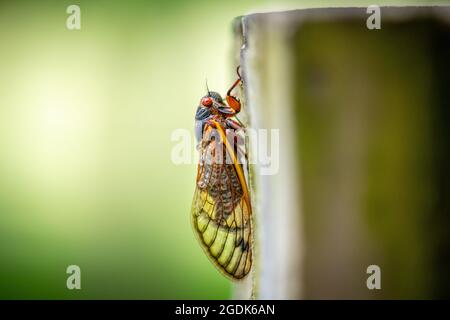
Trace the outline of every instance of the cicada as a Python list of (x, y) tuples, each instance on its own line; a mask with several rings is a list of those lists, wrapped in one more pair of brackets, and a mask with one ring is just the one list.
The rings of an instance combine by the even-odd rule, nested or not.
[(199, 159), (196, 182), (196, 186), (191, 211), (192, 223), (199, 242), (209, 258), (218, 269), (227, 277), (236, 280), (242, 279), (251, 271), (252, 261), (252, 210), (248, 185), (248, 171), (242, 160), (246, 158), (245, 145), (239, 137), (245, 131), (242, 123), (236, 116), (241, 110), (240, 100), (232, 94), (233, 89), (243, 82), (238, 67), (237, 72), (238, 78), (227, 92), (225, 102), (219, 93), (207, 90), (207, 94), (201, 98), (195, 117), (195, 132), (198, 143)]

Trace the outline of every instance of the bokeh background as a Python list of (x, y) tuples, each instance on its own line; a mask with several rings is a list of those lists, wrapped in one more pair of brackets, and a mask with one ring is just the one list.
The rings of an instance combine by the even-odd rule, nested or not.
[[(211, 89), (224, 92), (229, 85), (234, 67), (231, 62), (231, 23), (233, 18), (253, 11), (289, 9), (313, 6), (344, 5), (370, 5), (368, 1), (196, 1), (9, 1), (0, 3), (0, 298), (77, 299), (81, 298), (168, 299), (192, 298), (215, 299), (231, 297), (231, 284), (213, 268), (196, 242), (190, 226), (190, 206), (195, 183), (195, 164), (177, 166), (171, 162), (171, 133), (178, 128), (192, 129), (196, 104), (203, 94), (206, 76)], [(66, 267), (72, 264), (80, 265), (82, 273), (82, 290), (69, 291), (66, 287)], [(67, 6), (77, 3), (81, 8), (81, 31), (66, 30)], [(377, 1), (377, 4), (429, 3), (425, 1)]]

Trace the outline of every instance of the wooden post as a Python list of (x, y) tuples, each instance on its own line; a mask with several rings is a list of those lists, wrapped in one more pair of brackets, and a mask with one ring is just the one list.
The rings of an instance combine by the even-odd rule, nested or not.
[[(279, 167), (274, 174), (262, 175), (265, 167), (261, 162), (251, 166), (251, 185), (253, 197), (255, 225), (255, 266), (252, 277), (236, 286), (236, 298), (285, 299), (310, 298), (425, 298), (450, 296), (450, 281), (439, 281), (449, 267), (450, 236), (443, 229), (450, 221), (450, 66), (450, 7), (381, 7), (381, 29), (368, 29), (366, 22), (370, 15), (365, 8), (334, 8), (299, 10), (287, 12), (253, 14), (235, 19), (235, 64), (240, 64), (244, 79), (243, 101), (248, 126), (253, 129), (268, 130), (269, 140), (272, 129), (279, 133), (279, 142), (276, 146)], [(369, 265), (379, 265), (381, 273), (382, 290), (369, 290), (366, 284)], [(252, 140), (252, 148), (259, 142)]]

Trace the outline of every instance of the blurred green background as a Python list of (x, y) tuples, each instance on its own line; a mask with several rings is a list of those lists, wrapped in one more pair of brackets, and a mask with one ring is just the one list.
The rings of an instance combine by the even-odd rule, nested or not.
[[(368, 1), (195, 1), (28, 1), (0, 2), (0, 298), (118, 298), (167, 299), (190, 298), (217, 299), (231, 297), (231, 283), (216, 271), (197, 244), (190, 226), (190, 209), (195, 177), (195, 165), (174, 165), (171, 161), (171, 133), (178, 128), (192, 129), (196, 104), (204, 92), (205, 76), (211, 89), (224, 92), (231, 82), (231, 22), (234, 17), (253, 11), (288, 9), (312, 6), (343, 5), (370, 5)], [(66, 290), (66, 267), (72, 264), (80, 265), (82, 273), (82, 290)], [(77, 3), (81, 8), (81, 31), (66, 30), (67, 6)], [(421, 1), (377, 1), (377, 4), (428, 3)]]

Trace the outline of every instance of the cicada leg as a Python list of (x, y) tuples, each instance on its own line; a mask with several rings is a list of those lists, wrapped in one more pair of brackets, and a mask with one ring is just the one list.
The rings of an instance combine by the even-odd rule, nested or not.
[(245, 130), (245, 128), (238, 122), (230, 118), (227, 118), (225, 121), (227, 128), (228, 128), (236, 130)]
[(236, 113), (240, 112), (241, 106), (239, 99), (231, 94), (232, 90), (240, 83), (243, 82), (239, 73), (239, 67), (240, 69), (239, 65), (236, 71), (238, 75), (239, 78), (235, 81), (231, 87), (227, 92), (226, 97), (226, 99), (228, 106), (232, 108), (235, 112)]

